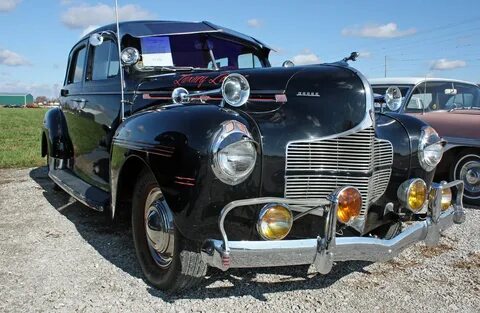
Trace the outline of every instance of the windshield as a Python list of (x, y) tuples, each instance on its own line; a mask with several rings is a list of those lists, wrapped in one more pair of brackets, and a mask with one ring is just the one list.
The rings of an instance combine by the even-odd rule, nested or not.
[(476, 109), (480, 108), (480, 89), (479, 87), (467, 84), (452, 82), (426, 82), (419, 85), (414, 89), (404, 111), (413, 113), (417, 112), (444, 111), (449, 111), (459, 109)]
[(139, 63), (135, 66), (135, 70), (142, 72), (147, 71), (178, 69), (196, 68), (214, 70), (232, 70), (246, 68), (256, 68), (265, 67), (269, 65), (267, 58), (261, 50), (254, 46), (248, 45), (207, 34), (189, 34), (187, 35), (155, 36), (139, 38), (128, 36), (124, 39), (122, 43), (124, 47), (128, 46), (137, 48), (140, 52), (142, 57)]

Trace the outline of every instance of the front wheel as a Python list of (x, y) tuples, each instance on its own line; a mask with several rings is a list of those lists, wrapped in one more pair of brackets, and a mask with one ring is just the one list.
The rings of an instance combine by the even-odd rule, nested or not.
[(462, 180), (464, 183), (464, 198), (463, 198), (465, 202), (473, 205), (480, 206), (480, 156), (476, 150), (472, 149), (467, 149), (462, 152), (458, 157), (458, 161), (451, 166), (450, 175), (452, 180)]
[(143, 272), (149, 282), (155, 287), (168, 292), (176, 292), (190, 288), (201, 281), (206, 274), (207, 266), (201, 259), (200, 247), (196, 244), (185, 239), (175, 226), (173, 215), (166, 202), (155, 178), (150, 171), (145, 170), (141, 173), (134, 189), (132, 209), (132, 231), (137, 257)]

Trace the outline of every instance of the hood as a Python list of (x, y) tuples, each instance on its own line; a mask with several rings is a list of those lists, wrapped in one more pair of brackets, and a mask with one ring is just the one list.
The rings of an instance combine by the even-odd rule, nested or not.
[(413, 115), (429, 124), (443, 137), (459, 137), (476, 139), (480, 139), (480, 134), (478, 130), (480, 123), (480, 111), (472, 110), (456, 110), (451, 112), (429, 112), (424, 114), (418, 113)]
[[(286, 169), (286, 147), (291, 141), (304, 142), (344, 133), (355, 128), (359, 130), (373, 125), (373, 100), (370, 86), (362, 76), (352, 68), (333, 64), (286, 68), (271, 68), (240, 70), (234, 71), (245, 76), (249, 82), (251, 93), (248, 103), (239, 108), (231, 108), (251, 122), (256, 129), (254, 133), (262, 148), (262, 196), (283, 196), (284, 192)], [(138, 85), (137, 91), (154, 99), (163, 99), (163, 101), (154, 101), (156, 105), (170, 100), (171, 93), (175, 87), (184, 87), (190, 92), (216, 89), (220, 88), (224, 78), (233, 71), (226, 72), (180, 73), (163, 75), (146, 79)], [(204, 100), (208, 103), (219, 104), (221, 100), (221, 94)]]

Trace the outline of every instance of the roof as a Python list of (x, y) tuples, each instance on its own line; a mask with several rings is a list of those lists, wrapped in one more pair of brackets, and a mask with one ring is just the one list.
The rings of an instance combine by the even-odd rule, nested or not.
[(371, 85), (416, 85), (422, 82), (434, 82), (445, 81), (450, 82), (463, 83), (472, 85), (476, 85), (475, 83), (471, 82), (453, 79), (447, 78), (443, 78), (421, 77), (390, 77), (386, 78), (373, 78), (368, 80)]
[(21, 97), (28, 96), (33, 96), (29, 93), (14, 93), (0, 92), (0, 96), (23, 96)]
[[(145, 37), (152, 36), (173, 35), (214, 32), (221, 33), (236, 37), (256, 45), (260, 45), (264, 49), (272, 50), (271, 48), (254, 38), (227, 28), (216, 25), (206, 21), (198, 22), (166, 21), (150, 20), (143, 20), (139, 21), (131, 21), (119, 23), (120, 29), (120, 33), (124, 35), (128, 34), (134, 37)], [(110, 24), (94, 30), (87, 34), (82, 39), (90, 36), (91, 34), (103, 31), (111, 31), (116, 33), (116, 24)]]

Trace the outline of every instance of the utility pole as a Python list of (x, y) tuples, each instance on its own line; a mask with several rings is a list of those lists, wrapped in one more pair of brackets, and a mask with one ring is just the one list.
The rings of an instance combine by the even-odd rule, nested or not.
[(384, 77), (387, 77), (387, 57), (385, 54), (384, 63)]

